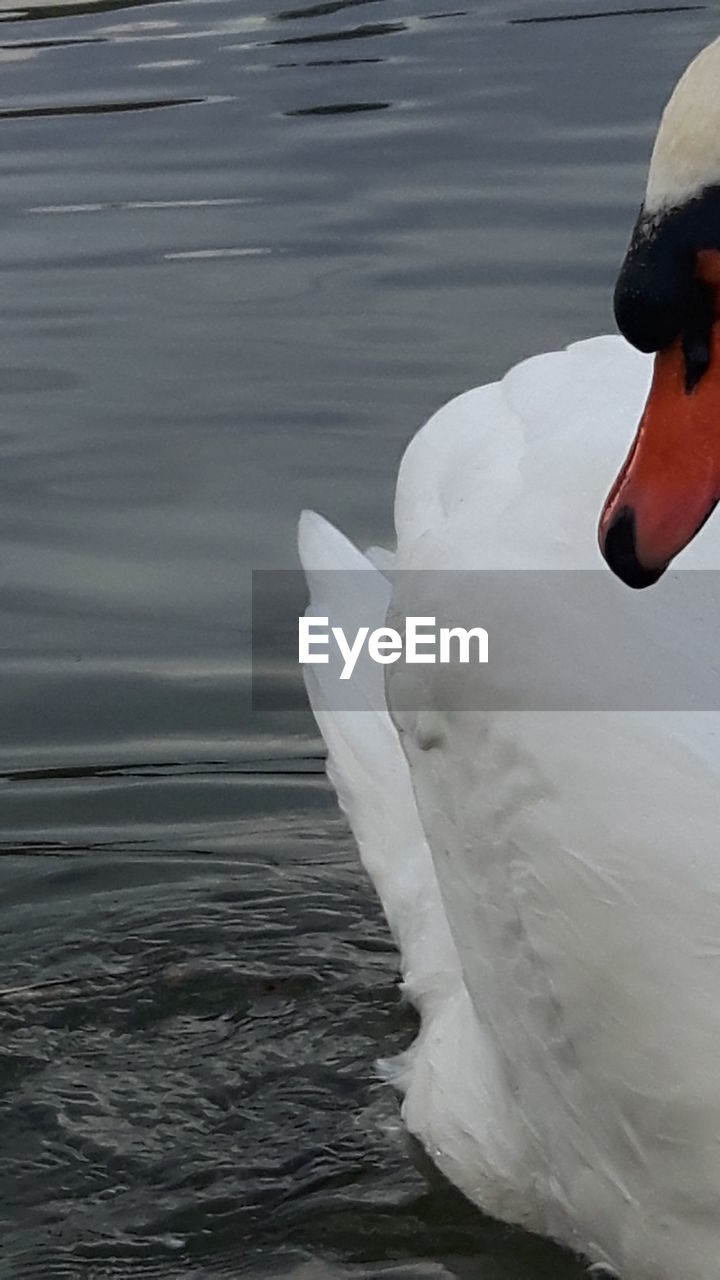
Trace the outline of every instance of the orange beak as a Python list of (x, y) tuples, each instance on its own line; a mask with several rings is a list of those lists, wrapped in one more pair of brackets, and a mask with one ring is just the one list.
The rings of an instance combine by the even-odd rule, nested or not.
[(690, 393), (685, 386), (686, 364), (681, 338), (656, 355), (650, 392), (633, 445), (603, 508), (599, 529), (600, 549), (613, 571), (631, 587), (641, 588), (656, 582), (673, 558), (689, 543), (708, 518), (720, 497), (720, 322), (712, 325), (710, 366)]

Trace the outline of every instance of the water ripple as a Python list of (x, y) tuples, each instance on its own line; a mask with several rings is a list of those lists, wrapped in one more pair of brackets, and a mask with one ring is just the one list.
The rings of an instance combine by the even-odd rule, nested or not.
[(329, 116), (370, 112), (388, 109), (392, 104), (388, 102), (357, 102), (328, 104), (319, 106), (288, 110), (283, 114), (293, 117), (322, 116)]
[(252, 197), (213, 197), (196, 199), (175, 199), (171, 200), (153, 199), (54, 205), (42, 205), (30, 206), (26, 212), (39, 215), (90, 214), (121, 211), (133, 212), (140, 211), (161, 212), (178, 209), (188, 210), (232, 207), (249, 205), (255, 203)]
[(79, 104), (52, 105), (18, 108), (0, 108), (0, 119), (11, 120), (50, 117), (61, 117), (77, 115), (90, 115), (144, 111), (199, 104), (207, 102), (206, 98), (195, 97), (179, 98), (147, 99), (132, 101), (83, 103)]
[(388, 35), (407, 30), (407, 23), (400, 21), (370, 24), (364, 24), (354, 28), (333, 32), (282, 38), (270, 42), (274, 46), (299, 45), (335, 42)]
[(622, 10), (608, 10), (552, 15), (542, 15), (526, 17), (513, 18), (509, 20), (510, 25), (525, 25), (547, 23), (557, 23), (621, 17), (657, 15), (675, 13), (693, 12), (707, 9), (707, 4), (681, 4), (673, 5), (638, 7)]
[[(53, 4), (42, 0), (37, 4), (32, 1), (21, 5), (0, 9), (0, 23), (23, 21), (41, 21), (49, 19), (62, 19), (107, 12), (115, 12), (135, 7), (140, 0), (54, 0)], [(144, 6), (167, 3), (167, 0), (141, 0)]]
[(271, 254), (273, 250), (267, 247), (228, 247), (226, 248), (209, 248), (167, 252), (163, 255), (166, 261), (182, 261), (253, 257), (263, 256)]
[(327, 3), (314, 4), (306, 7), (283, 11), (276, 14), (275, 18), (279, 21), (298, 20), (320, 16), (331, 15), (349, 8), (374, 3), (381, 3), (383, 0), (328, 0)]
[(311, 60), (304, 62), (286, 62), (276, 63), (275, 67), (279, 69), (283, 68), (314, 67), (335, 67), (352, 66), (368, 64), (380, 64), (386, 61), (383, 57), (359, 57), (355, 58), (321, 59)]

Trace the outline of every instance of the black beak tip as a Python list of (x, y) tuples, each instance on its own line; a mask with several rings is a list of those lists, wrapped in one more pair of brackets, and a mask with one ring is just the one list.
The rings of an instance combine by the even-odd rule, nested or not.
[(646, 588), (657, 582), (664, 572), (667, 566), (663, 564), (654, 568), (647, 568), (638, 559), (635, 543), (635, 515), (632, 509), (626, 507), (619, 510), (606, 532), (601, 547), (604, 558), (612, 571), (626, 586), (637, 590)]

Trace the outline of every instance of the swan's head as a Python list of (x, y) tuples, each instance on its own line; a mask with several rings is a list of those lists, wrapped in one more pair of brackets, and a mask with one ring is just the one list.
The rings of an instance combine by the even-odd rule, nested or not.
[(652, 384), (635, 440), (607, 499), (599, 525), (600, 548), (612, 570), (631, 587), (652, 585), (703, 525), (720, 498), (720, 43), (719, 39), (700, 53), (681, 78), (664, 112), (652, 156), (645, 198), (615, 290), (615, 314), (621, 332), (636, 348), (656, 354)]

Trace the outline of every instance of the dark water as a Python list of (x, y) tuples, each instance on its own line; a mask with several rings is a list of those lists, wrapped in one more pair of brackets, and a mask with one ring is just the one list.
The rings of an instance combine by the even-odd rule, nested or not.
[(631, 15), (632, 6), (522, 0), (444, 6), (436, 0), (341, 0), (279, 12), (266, 0), (177, 0), (173, 3), (34, 3), (14, 9), (4, 0), (0, 16), (0, 299), (0, 736), (1, 803), (0, 1275), (56, 1277), (378, 1277), (486, 1280), (579, 1274), (553, 1249), (489, 1223), (414, 1167), (401, 1136), (395, 1101), (373, 1076), (373, 1059), (407, 1045), (415, 1024), (395, 993), (396, 957), (322, 773), (322, 750), (309, 717), (251, 716), (248, 701), (248, 588), (250, 568), (293, 565), (294, 522), (302, 505), (317, 506), (361, 542), (388, 537), (395, 466), (407, 436), (448, 395), (498, 374), (521, 356), (609, 327), (611, 284), (639, 199), (658, 110), (687, 58), (720, 29), (720, 5)]

